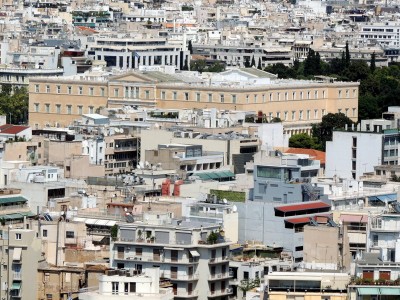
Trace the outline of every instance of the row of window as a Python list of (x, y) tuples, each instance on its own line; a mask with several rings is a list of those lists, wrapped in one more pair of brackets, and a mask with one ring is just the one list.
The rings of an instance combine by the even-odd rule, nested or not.
[[(60, 114), (62, 113), (69, 114), (73, 114), (73, 110), (72, 105), (67, 105), (65, 106), (65, 110), (63, 113), (62, 109), (62, 105), (60, 104), (56, 104), (54, 113)], [(49, 103), (45, 103), (47, 104), (44, 104), (44, 112), (47, 113), (52, 113), (51, 106)], [(84, 112), (83, 111), (83, 106), (78, 104), (76, 113), (81, 116)], [(41, 112), (39, 103), (34, 103), (34, 112)], [(92, 114), (94, 113), (94, 106), (89, 106), (87, 110), (87, 113)]]
[[(89, 87), (86, 95), (93, 96), (100, 96), (104, 97), (105, 95), (105, 89), (104, 87), (100, 87), (100, 93), (98, 94), (95, 93), (95, 88), (93, 87)], [(73, 86), (67, 86), (66, 91), (62, 91), (62, 86), (60, 85), (56, 85), (55, 89), (55, 93), (58, 94), (66, 93), (67, 94), (73, 94)], [(84, 95), (84, 90), (83, 86), (79, 86), (78, 85), (76, 94), (80, 95)], [(50, 85), (46, 85), (45, 88), (45, 93), (51, 93), (53, 92)], [(35, 84), (35, 93), (40, 93), (40, 86), (39, 84)]]
[[(274, 117), (282, 119), (283, 121), (296, 120), (296, 117), (298, 117), (297, 120), (305, 120), (318, 119), (320, 118), (318, 109), (314, 109), (312, 112), (312, 110), (308, 110), (304, 111), (305, 110), (294, 111), (288, 112), (290, 111), (286, 111), (282, 113), (280, 112), (276, 112), (276, 114), (269, 112), (267, 116), (268, 120), (272, 120)], [(343, 109), (338, 109), (338, 113), (343, 113), (348, 117), (356, 117), (356, 112), (357, 114), (356, 108), (352, 108), (351, 111), (351, 116), (350, 113), (350, 109), (348, 108)], [(325, 109), (321, 109), (321, 117), (327, 114), (326, 110)]]
[[(268, 98), (268, 101), (295, 100), (305, 100), (319, 99), (319, 90), (311, 91), (303, 92), (304, 91), (296, 92), (294, 91), (290, 93), (288, 92), (278, 92), (259, 95), (259, 94), (250, 95), (246, 95), (246, 103), (259, 103), (260, 99), (262, 103), (266, 103)], [(213, 102), (216, 96), (219, 102), (223, 103), (230, 100), (231, 103), (237, 103), (238, 96), (235, 94), (226, 95), (222, 93), (218, 95), (212, 93), (208, 93), (207, 98), (208, 102)], [(351, 90), (347, 89), (343, 92), (342, 90), (338, 90), (338, 98), (343, 98), (344, 95), (346, 98), (350, 98), (350, 91)], [(183, 100), (188, 101), (192, 100), (189, 92), (183, 92)], [(202, 93), (196, 91), (195, 96), (195, 101), (200, 102), (202, 97)], [(161, 100), (167, 100), (167, 91), (161, 91)], [(172, 95), (172, 100), (178, 100), (178, 92), (173, 90)], [(352, 97), (357, 97), (357, 90), (353, 89), (352, 93)], [(327, 97), (326, 91), (322, 91), (322, 99), (328, 98)], [(227, 98), (230, 96), (230, 99)]]

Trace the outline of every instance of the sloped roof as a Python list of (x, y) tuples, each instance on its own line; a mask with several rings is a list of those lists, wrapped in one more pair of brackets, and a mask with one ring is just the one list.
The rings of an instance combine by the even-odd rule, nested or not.
[(298, 154), (306, 154), (315, 159), (315, 160), (319, 160), (321, 164), (325, 164), (326, 158), (326, 154), (325, 152), (313, 149), (294, 148), (289, 148), (283, 153)]
[(297, 204), (290, 205), (284, 206), (275, 207), (275, 210), (278, 210), (282, 212), (302, 211), (312, 210), (317, 209), (330, 208), (330, 205), (325, 203), (321, 201), (314, 201), (310, 202), (304, 202)]
[(8, 124), (6, 124), (1, 126), (0, 127), (0, 134), (17, 134), (31, 127), (27, 126), (24, 126)]

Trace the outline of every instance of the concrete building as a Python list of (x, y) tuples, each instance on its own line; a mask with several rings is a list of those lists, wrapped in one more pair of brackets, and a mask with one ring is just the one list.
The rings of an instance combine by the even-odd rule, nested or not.
[(342, 82), (333, 82), (322, 79), (313, 81), (291, 80), (276, 79), (275, 75), (254, 68), (230, 70), (203, 78), (195, 73), (188, 72), (169, 74), (155, 71), (130, 72), (107, 79), (103, 77), (84, 75), (74, 77), (58, 79), (37, 79), (31, 82), (29, 90), (30, 95), (29, 114), (30, 125), (34, 128), (42, 128), (48, 126), (67, 126), (84, 113), (93, 113), (98, 107), (120, 107), (124, 105), (132, 106), (155, 107), (163, 109), (202, 109), (210, 107), (222, 110), (232, 110), (261, 112), (269, 121), (276, 117), (291, 125), (304, 126), (310, 130), (312, 123), (320, 122), (322, 117), (328, 113), (342, 112), (354, 121), (357, 121), (358, 111), (358, 83)]
[(278, 272), (274, 273), (271, 273), (265, 276), (265, 280), (266, 288), (264, 297), (268, 297), (269, 300), (290, 299), (309, 299), (324, 300), (328, 299), (337, 300), (343, 300), (347, 299), (347, 285), (350, 279), (349, 275), (345, 273), (321, 272), (322, 273), (312, 272)]
[(101, 275), (98, 288), (86, 289), (82, 289), (78, 299), (87, 300), (105, 300), (130, 299), (137, 300), (141, 299), (152, 300), (169, 300), (174, 299), (174, 296), (172, 288), (166, 288), (162, 287), (159, 281), (160, 279), (160, 271), (158, 267), (148, 268), (144, 273), (135, 273), (131, 270), (126, 272), (122, 270), (108, 270), (105, 275)]
[(332, 141), (326, 142), (326, 167), (325, 174), (329, 177), (337, 176), (349, 179), (358, 179), (365, 173), (374, 171), (374, 166), (386, 164), (389, 165), (398, 165), (398, 145), (400, 136), (398, 129), (391, 129), (392, 121), (382, 120), (369, 120), (361, 123), (356, 130), (333, 131)]
[(172, 219), (168, 214), (151, 214), (147, 213), (144, 217), (145, 222), (121, 225), (120, 224), (118, 238), (110, 244), (110, 266), (121, 269), (126, 268), (146, 273), (148, 269), (158, 265), (160, 269), (160, 277), (169, 279), (172, 283), (175, 299), (181, 298), (206, 299), (227, 299), (232, 292), (229, 286), (229, 248), (230, 242), (225, 240), (219, 233), (219, 225), (213, 225), (205, 223), (187, 222)]
[[(6, 299), (29, 299), (32, 295), (36, 295), (38, 286), (35, 277), (38, 267), (38, 263), (41, 253), (41, 242), (36, 236), (36, 232), (32, 230), (21, 228), (21, 229), (9, 227), (3, 229), (0, 241), (1, 247), (0, 256), (1, 254), (1, 260), (6, 267), (1, 268), (2, 287), (0, 290), (0, 297)], [(35, 278), (31, 278), (33, 274)]]

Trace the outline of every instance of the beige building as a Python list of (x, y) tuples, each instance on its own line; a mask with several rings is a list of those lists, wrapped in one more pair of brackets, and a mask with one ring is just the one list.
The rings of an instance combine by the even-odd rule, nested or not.
[(37, 291), (37, 282), (31, 279), (37, 271), (37, 270), (41, 252), (41, 245), (40, 240), (36, 236), (36, 232), (32, 230), (21, 228), (13, 228), (9, 226), (7, 228), (3, 228), (0, 243), (0, 253), (2, 265), (0, 275), (1, 273), (1, 282), (0, 299), (31, 299), (32, 295), (36, 295)]
[(42, 128), (48, 126), (67, 126), (84, 113), (94, 113), (99, 107), (119, 107), (123, 105), (153, 107), (165, 109), (190, 108), (196, 108), (200, 109), (213, 107), (222, 110), (235, 110), (261, 112), (270, 120), (276, 117), (293, 126), (302, 126), (321, 121), (322, 116), (328, 113), (342, 112), (353, 120), (357, 122), (358, 110), (358, 82), (337, 82), (330, 78), (324, 78), (314, 81), (277, 79), (275, 75), (252, 68), (229, 70), (219, 74), (197, 76), (193, 73), (185, 73), (168, 74), (156, 71), (131, 72), (107, 78), (98, 76), (81, 76), (70, 78), (45, 78), (31, 79), (29, 87), (29, 115), (30, 125), (34, 128)]

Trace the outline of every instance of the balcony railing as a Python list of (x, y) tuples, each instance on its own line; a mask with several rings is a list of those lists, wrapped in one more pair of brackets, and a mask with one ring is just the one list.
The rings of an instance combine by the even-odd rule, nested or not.
[(210, 264), (221, 263), (223, 263), (229, 261), (229, 257), (227, 256), (223, 256), (225, 257), (220, 257), (210, 258), (209, 261)]
[(233, 293), (233, 289), (231, 288), (225, 288), (227, 289), (219, 290), (210, 291), (208, 294), (209, 297), (217, 297), (231, 294)]
[(224, 272), (226, 273), (213, 274), (209, 276), (209, 280), (213, 280), (226, 279), (233, 277), (234, 276), (229, 274), (231, 273), (227, 272)]

